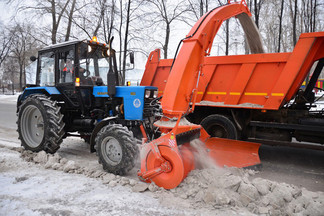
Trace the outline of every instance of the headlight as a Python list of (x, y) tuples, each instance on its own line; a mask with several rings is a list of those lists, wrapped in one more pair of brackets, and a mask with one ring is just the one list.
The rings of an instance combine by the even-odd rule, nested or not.
[(145, 98), (149, 98), (151, 94), (150, 90), (146, 90), (145, 93)]
[(153, 98), (157, 98), (158, 96), (158, 90), (155, 90), (153, 96)]

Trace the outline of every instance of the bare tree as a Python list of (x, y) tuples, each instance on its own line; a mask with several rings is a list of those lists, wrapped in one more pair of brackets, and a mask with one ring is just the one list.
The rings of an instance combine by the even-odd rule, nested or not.
[(282, 29), (282, 22), (284, 7), (284, 1), (281, 1), (281, 5), (279, 19), (279, 29), (278, 44), (278, 48), (277, 52), (280, 52), (281, 41)]
[(12, 38), (10, 32), (4, 27), (2, 23), (0, 23), (0, 41), (1, 39), (0, 46), (0, 67), (8, 55), (11, 47), (12, 42)]
[(19, 71), (19, 87), (21, 91), (26, 83), (26, 76), (25, 67), (29, 57), (28, 54), (32, 49), (36, 47), (35, 41), (30, 35), (32, 28), (30, 25), (16, 23), (15, 26), (13, 26), (11, 30), (13, 37), (13, 43), (11, 47), (11, 55), (10, 53), (11, 58), (16, 59), (16, 64), (18, 65)]
[(56, 44), (57, 42), (57, 36), (59, 27), (62, 19), (67, 7), (70, 2), (70, 0), (63, 1), (57, 0), (35, 0), (35, 5), (38, 5), (36, 6), (22, 6), (17, 10), (31, 10), (38, 14), (42, 16), (46, 15), (50, 15), (51, 17), (52, 22), (51, 33), (51, 40), (52, 44)]
[(194, 15), (196, 19), (197, 20), (206, 13), (208, 12), (209, 6), (209, 0), (188, 0), (189, 8), (189, 9)]
[(264, 2), (264, 0), (254, 0), (254, 8), (255, 22), (258, 28), (259, 28), (259, 23), (260, 13), (262, 5)]
[(122, 83), (126, 82), (125, 81), (126, 64), (126, 57), (127, 53), (128, 39), (129, 30), (130, 18), (130, 14), (131, 0), (128, 0), (127, 8), (125, 29), (124, 44), (123, 60), (122, 75)]
[(117, 11), (116, 10), (116, 2), (117, 1), (113, 0), (111, 1), (111, 5), (107, 7), (104, 13), (103, 22), (103, 27), (105, 42), (108, 44), (112, 36), (112, 32), (115, 27), (115, 16)]
[(172, 4), (171, 2), (164, 0), (146, 0), (155, 8), (153, 9), (152, 7), (152, 12), (148, 13), (148, 15), (155, 25), (159, 25), (164, 24), (163, 28), (165, 32), (164, 41), (162, 44), (162, 48), (164, 53), (165, 60), (168, 56), (168, 48), (170, 39), (171, 27), (171, 23), (177, 20), (179, 21), (183, 21), (186, 19), (182, 16), (187, 12), (191, 10), (189, 8), (186, 4), (185, 6), (185, 1), (181, 1), (175, 4)]
[(294, 1), (294, 5), (292, 1), (292, 0), (290, 0), (290, 16), (293, 24), (292, 28), (292, 32), (293, 46), (295, 46), (297, 42), (297, 18), (298, 4), (298, 0), (293, 0)]
[(74, 11), (75, 11), (76, 1), (77, 0), (72, 0), (72, 4), (70, 9), (68, 13), (67, 9), (66, 12), (68, 16), (68, 21), (66, 33), (65, 37), (65, 41), (68, 41), (70, 37), (72, 24)]

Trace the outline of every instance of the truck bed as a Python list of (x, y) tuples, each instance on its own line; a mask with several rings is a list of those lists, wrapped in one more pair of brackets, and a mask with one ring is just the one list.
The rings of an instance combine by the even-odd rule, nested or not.
[[(204, 57), (203, 63), (201, 66), (201, 74), (198, 85), (196, 105), (201, 106), (230, 107), (257, 109), (276, 110), (278, 109), (293, 98), (302, 84), (314, 62), (324, 57), (324, 32), (316, 32), (314, 33), (305, 33), (301, 35), (293, 51), (288, 53), (274, 53), (245, 55)], [(149, 56), (141, 83), (141, 85), (158, 87), (160, 95), (162, 94), (169, 75), (171, 66), (173, 59), (160, 59), (160, 50), (154, 50)]]

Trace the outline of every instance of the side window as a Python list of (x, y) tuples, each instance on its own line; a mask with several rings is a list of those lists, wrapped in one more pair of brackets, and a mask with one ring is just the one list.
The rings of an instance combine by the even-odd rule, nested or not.
[(48, 52), (41, 55), (40, 56), (40, 65), (41, 65), (40, 69), (40, 73), (39, 77), (40, 81), (40, 86), (54, 86), (55, 84), (54, 67), (55, 69), (55, 56), (54, 52)]
[(59, 61), (58, 63), (59, 69), (59, 83), (68, 83), (73, 82), (75, 74), (74, 73), (74, 53), (72, 49), (70, 50), (63, 51), (58, 53), (58, 57)]

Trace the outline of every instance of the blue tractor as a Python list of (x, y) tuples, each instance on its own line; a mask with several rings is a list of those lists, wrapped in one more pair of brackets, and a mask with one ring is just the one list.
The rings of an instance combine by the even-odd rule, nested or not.
[[(141, 137), (139, 131), (143, 130), (148, 134), (154, 134), (153, 122), (155, 121), (155, 112), (158, 92), (156, 87), (146, 86), (121, 86), (119, 73), (117, 69), (115, 50), (110, 45), (97, 42), (95, 38), (91, 40), (75, 41), (66, 42), (46, 47), (38, 52), (38, 57), (31, 57), (31, 60), (37, 60), (37, 66), (36, 85), (27, 85), (17, 102), (18, 126), (19, 138), (23, 147), (27, 150), (36, 152), (44, 150), (49, 153), (54, 153), (59, 149), (63, 139), (69, 136), (80, 136), (90, 143), (91, 152), (97, 151), (99, 161), (105, 170), (112, 173), (122, 175), (134, 167), (138, 152), (137, 140)], [(130, 52), (130, 60), (133, 64), (134, 59)], [(133, 134), (138, 135), (137, 139)]]

